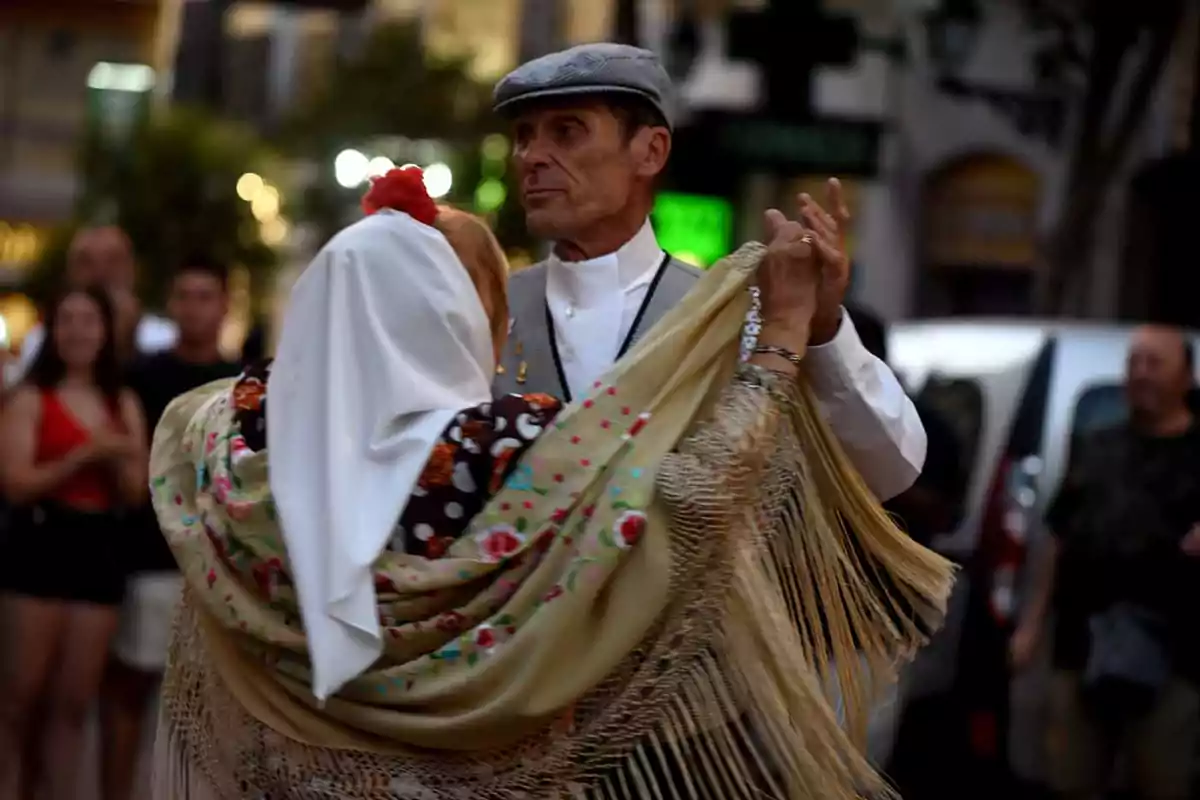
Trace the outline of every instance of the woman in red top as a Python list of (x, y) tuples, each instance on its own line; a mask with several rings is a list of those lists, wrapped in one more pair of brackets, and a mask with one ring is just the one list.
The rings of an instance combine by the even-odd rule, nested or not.
[(97, 290), (71, 290), (52, 305), (47, 322), (47, 340), (25, 379), (6, 404), (0, 424), (3, 487), (19, 519), (0, 554), (0, 574), (6, 641), (0, 648), (4, 669), (0, 686), (0, 800), (18, 796), (22, 781), (18, 756), (38, 727), (42, 735), (41, 752), (51, 798), (63, 799), (75, 796), (84, 725), (97, 694), (124, 589), (118, 511), (144, 501), (147, 448), (141, 411), (134, 395), (123, 387), (113, 336), (113, 308), (106, 294)]

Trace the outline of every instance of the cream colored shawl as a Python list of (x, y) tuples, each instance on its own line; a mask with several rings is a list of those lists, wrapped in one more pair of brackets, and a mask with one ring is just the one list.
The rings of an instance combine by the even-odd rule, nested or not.
[[(228, 382), (199, 389), (172, 404), (155, 436), (152, 463), (155, 507), (190, 587), (163, 699), (164, 784), (177, 793), (202, 784), (215, 796), (234, 797), (246, 786), (284, 796), (312, 796), (312, 786), (345, 797), (559, 797), (591, 791), (605, 796), (670, 797), (682, 786), (682, 796), (848, 798), (885, 788), (858, 750), (871, 695), (940, 620), (952, 575), (948, 564), (898, 531), (870, 495), (822, 421), (809, 391), (737, 363), (739, 335), (762, 246), (751, 245), (712, 268), (682, 302), (580, 402), (565, 410), (443, 560), (386, 552), (374, 564), (385, 653), (378, 662), (317, 711), (288, 563), (272, 512), (262, 454), (247, 454), (233, 424)], [(836, 663), (851, 729), (843, 732), (823, 691), (825, 664)]]

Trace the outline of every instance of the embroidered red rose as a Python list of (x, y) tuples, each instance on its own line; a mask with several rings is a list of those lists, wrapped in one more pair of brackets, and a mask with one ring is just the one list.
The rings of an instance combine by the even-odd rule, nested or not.
[(495, 646), (497, 642), (494, 630), (489, 626), (480, 626), (475, 633), (475, 644), (479, 647), (489, 649)]
[(521, 546), (523, 542), (523, 537), (516, 529), (509, 525), (500, 524), (488, 529), (477, 536), (477, 542), (480, 548), (482, 556), (488, 561), (499, 561), (515, 553)]
[(372, 180), (370, 188), (362, 200), (362, 207), (365, 213), (373, 214), (383, 209), (392, 209), (406, 213), (414, 219), (426, 225), (433, 225), (436, 220), (438, 212), (436, 204), (430, 196), (424, 182), (422, 169), (415, 167), (389, 170), (386, 174)]
[(453, 541), (451, 537), (435, 536), (426, 543), (426, 557), (432, 559), (439, 559), (444, 557)]
[(543, 596), (543, 602), (550, 602), (559, 597), (564, 593), (564, 591), (561, 585), (555, 585)]
[(556, 524), (561, 524), (566, 521), (569, 515), (569, 511), (564, 508), (559, 508), (554, 510), (551, 516), (551, 521)]
[(613, 527), (614, 541), (619, 548), (624, 549), (631, 547), (638, 542), (644, 533), (646, 525), (646, 516), (641, 511), (627, 511), (617, 519)]
[(444, 633), (455, 635), (460, 634), (466, 626), (466, 618), (461, 614), (454, 611), (449, 611), (441, 614), (436, 618), (435, 623), (436, 629)]
[(211, 589), (216, 581), (217, 577), (214, 569), (210, 569), (206, 577), (208, 587)]

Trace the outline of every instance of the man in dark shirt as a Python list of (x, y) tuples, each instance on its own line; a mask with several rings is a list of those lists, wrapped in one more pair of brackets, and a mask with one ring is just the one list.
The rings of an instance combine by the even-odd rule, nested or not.
[(1066, 477), (1047, 513), (1050, 536), (1037, 569), (1030, 597), (1012, 641), (1012, 660), (1018, 669), (1031, 661), (1050, 610), (1055, 616), (1052, 656), (1050, 777), (1055, 789), (1068, 798), (1092, 798), (1109, 789), (1112, 764), (1128, 758), (1136, 796), (1154, 800), (1186, 800), (1200, 732), (1200, 701), (1195, 616), (1200, 603), (1200, 430), (1187, 403), (1193, 372), (1191, 348), (1179, 330), (1147, 325), (1134, 333), (1127, 365), (1126, 392), (1130, 415), (1128, 423), (1083, 437), (1074, 445)]
[[(131, 578), (114, 647), (114, 657), (103, 698), (104, 796), (106, 800), (127, 800), (131, 794), (141, 738), (141, 724), (165, 663), (171, 621), (183, 585), (175, 562), (147, 502), (129, 532)], [(132, 367), (128, 383), (140, 398), (151, 433), (172, 400), (192, 389), (218, 379), (236, 376), (240, 368), (222, 357), (218, 344), (228, 307), (227, 272), (203, 259), (193, 259), (172, 278), (167, 310), (178, 328), (178, 340), (173, 349), (144, 356)]]

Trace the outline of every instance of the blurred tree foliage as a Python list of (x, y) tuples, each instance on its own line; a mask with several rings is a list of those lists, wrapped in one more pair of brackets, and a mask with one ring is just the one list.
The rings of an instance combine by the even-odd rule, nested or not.
[(139, 259), (139, 292), (148, 308), (161, 306), (172, 271), (187, 261), (203, 260), (249, 270), (253, 284), (267, 277), (276, 264), (276, 253), (261, 240), (259, 225), (248, 204), (236, 195), (237, 178), (248, 171), (262, 172), (270, 157), (253, 133), (193, 109), (161, 109), (136, 124), (125, 142), (117, 144), (104, 136), (98, 126), (87, 133), (80, 151), (81, 194), (73, 223), (57, 232), (22, 289), (37, 301), (44, 301), (61, 280), (69, 238), (79, 226), (116, 223), (130, 235)]
[[(333, 164), (337, 154), (347, 148), (367, 149), (370, 142), (391, 137), (440, 141), (452, 151), (447, 162), (455, 175), (453, 190), (443, 201), (475, 211), (475, 190), (481, 174), (480, 143), (487, 134), (500, 131), (500, 123), (490, 111), (491, 86), (473, 79), (464, 60), (440, 60), (427, 56), (417, 23), (398, 21), (374, 25), (361, 50), (336, 62), (328, 78), (281, 128), (280, 145), (291, 154), (311, 159), (317, 166), (317, 175), (305, 191), (296, 212), (302, 220), (315, 225), (322, 242), (352, 218), (361, 189), (344, 190), (334, 179)], [(528, 246), (523, 219), (511, 201), (491, 217), (505, 246)]]
[(1095, 226), (1111, 191), (1116, 187), (1148, 115), (1185, 17), (1186, 0), (1160, 0), (1138, 3), (1115, 2), (1111, 0), (1020, 0), (1032, 28), (1043, 34), (1043, 46), (1035, 54), (1035, 70), (1043, 87), (1067, 92), (1073, 99), (1074, 139), (1068, 143), (1068, 167), (1059, 216), (1045, 243), (1037, 302), (1040, 313), (1074, 315), (1088, 291), (1089, 267), (1096, 248)]

